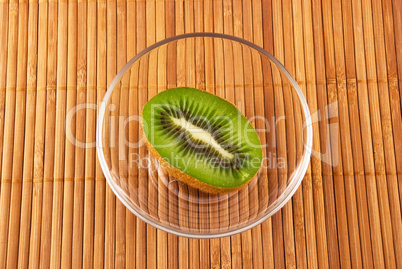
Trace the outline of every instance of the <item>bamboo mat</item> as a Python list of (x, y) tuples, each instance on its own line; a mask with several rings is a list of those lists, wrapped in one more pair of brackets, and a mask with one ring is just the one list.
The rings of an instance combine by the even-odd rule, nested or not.
[[(105, 1), (3, 0), (0, 4), (0, 147), (1, 164), (0, 205), (0, 268), (50, 268), (111, 267), (144, 268), (295, 268), (402, 268), (402, 122), (401, 118), (402, 38), (402, 0), (342, 0), (264, 1), (260, 0), (180, 1), (109, 0)], [(65, 137), (70, 131), (79, 141), (94, 142), (96, 126), (96, 109), (79, 110), (70, 126), (66, 126), (66, 113), (77, 104), (100, 102), (108, 86), (119, 69), (139, 51), (164, 38), (194, 31), (218, 32), (238, 36), (262, 46), (282, 62), (299, 83), (308, 101), (311, 112), (328, 110), (320, 121), (313, 124), (315, 150), (328, 153), (323, 161), (313, 157), (303, 182), (290, 202), (271, 218), (260, 225), (244, 233), (220, 239), (204, 240), (181, 238), (156, 229), (139, 220), (122, 205), (107, 185), (93, 147), (76, 147)]]

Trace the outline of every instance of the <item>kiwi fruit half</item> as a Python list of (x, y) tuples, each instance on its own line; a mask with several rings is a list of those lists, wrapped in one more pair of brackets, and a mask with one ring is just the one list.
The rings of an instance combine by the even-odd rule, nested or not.
[(182, 87), (167, 90), (156, 95), (144, 106), (142, 114), (142, 125), (146, 143), (151, 155), (158, 159), (163, 168), (167, 169), (168, 173), (178, 180), (186, 183), (203, 191), (211, 193), (224, 193), (239, 189), (252, 179), (260, 169), (262, 161), (262, 152), (260, 140), (256, 132), (249, 122), (233, 104), (212, 94), (193, 88)]

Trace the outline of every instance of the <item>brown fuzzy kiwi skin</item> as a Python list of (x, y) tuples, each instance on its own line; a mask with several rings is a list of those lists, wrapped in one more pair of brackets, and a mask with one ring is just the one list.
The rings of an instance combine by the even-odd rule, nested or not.
[(158, 161), (161, 168), (165, 170), (169, 175), (178, 180), (204, 192), (214, 194), (224, 194), (237, 191), (246, 187), (254, 178), (258, 176), (258, 170), (252, 178), (243, 184), (237, 187), (229, 188), (217, 187), (203, 182), (189, 175), (173, 166), (166, 161), (157, 151), (148, 140), (144, 132), (141, 133), (148, 149), (151, 158), (155, 158)]

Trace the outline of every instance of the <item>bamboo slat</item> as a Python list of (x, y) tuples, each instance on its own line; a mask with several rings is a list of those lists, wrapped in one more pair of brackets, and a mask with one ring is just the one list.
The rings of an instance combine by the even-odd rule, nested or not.
[[(221, 0), (203, 1), (164, 0), (52, 1), (4, 0), (0, 5), (0, 268), (93, 268), (295, 268), (341, 267), (346, 268), (398, 268), (402, 266), (402, 185), (401, 181), (402, 161), (401, 79), (402, 75), (402, 6), (400, 1), (348, 0), (303, 1)], [(97, 112), (108, 87), (118, 71), (137, 53), (158, 41), (180, 34), (205, 31), (228, 34), (243, 38), (263, 47), (280, 61), (297, 80), (313, 115), (313, 155), (303, 182), (290, 201), (272, 217), (250, 230), (228, 237), (208, 240), (179, 237), (157, 229), (139, 219), (117, 199), (107, 182), (96, 154), (95, 141)], [(192, 230), (223, 230), (230, 225), (236, 226), (261, 216), (265, 208), (275, 200), (304, 153), (304, 119), (295, 93), (269, 62), (247, 48), (226, 40), (196, 38), (192, 40), (182, 40), (151, 53), (122, 80), (110, 100), (116, 106), (107, 108), (104, 130), (104, 153), (120, 185), (137, 205), (155, 219), (174, 227), (188, 227)], [(112, 118), (140, 115), (143, 105), (157, 93), (176, 86), (190, 86), (213, 93), (236, 104), (257, 130), (271, 128), (259, 133), (264, 149), (264, 169), (248, 188), (230, 196), (206, 194), (170, 178), (155, 160), (151, 160), (149, 168), (130, 163), (130, 156), (149, 157), (144, 144), (138, 148), (128, 147), (120, 137), (136, 144), (141, 138), (139, 122), (133, 120), (126, 124)], [(286, 159), (286, 169), (279, 167), (277, 156)], [(265, 115), (265, 122), (258, 118)]]
[[(189, 203), (188, 201), (189, 193), (189, 187), (177, 181), (178, 185), (178, 190), (177, 194), (178, 204), (177, 202), (178, 210), (178, 224), (186, 229), (185, 227), (188, 227)], [(183, 40), (177, 42), (176, 49), (177, 47), (177, 63), (176, 68), (177, 74), (177, 87), (185, 86), (187, 84), (186, 77), (186, 69), (189, 69), (185, 63), (185, 59), (189, 56), (185, 56), (185, 52), (186, 44)], [(178, 260), (179, 268), (188, 268), (189, 264), (189, 239), (184, 237), (179, 237), (179, 244), (178, 253), (182, 254), (178, 256)], [(177, 7), (176, 10), (176, 30), (176, 34), (183, 34), (184, 30), (184, 5), (176, 5), (176, 7), (179, 6), (180, 12), (177, 12)]]
[[(401, 83), (400, 83), (402, 75), (402, 53), (401, 49), (398, 49), (400, 44), (402, 44), (402, 37), (401, 30), (402, 26), (401, 24), (402, 20), (402, 16), (400, 11), (402, 7), (402, 3), (400, 1), (394, 0), (392, 2), (393, 11), (394, 29), (396, 49), (396, 58), (398, 66), (398, 73), (399, 91), (401, 101), (402, 99)], [(400, 194), (401, 192), (401, 184), (400, 183), (399, 188)], [(399, 165), (399, 169), (402, 169), (400, 167)], [(400, 179), (400, 175), (399, 173), (399, 177)], [(390, 12), (389, 15), (391, 15)]]
[[(401, 24), (402, 20), (402, 16), (400, 12), (399, 12), (402, 8), (402, 4), (398, 1), (392, 1), (393, 12), (394, 30), (393, 32), (395, 37), (395, 43), (396, 49), (402, 44)], [(399, 93), (400, 97), (399, 100), (402, 100), (401, 80), (402, 74), (402, 54), (401, 49), (397, 49), (396, 50), (396, 60), (395, 57), (392, 59), (397, 61), (398, 71), (398, 77), (397, 81), (399, 86)], [(402, 203), (402, 182), (401, 178), (402, 164), (402, 159), (401, 154), (396, 154), (397, 161), (398, 177), (399, 183), (399, 187), (400, 203)], [(401, 139), (395, 139), (397, 147), (397, 149), (401, 149)], [(390, 19), (392, 16), (389, 8), (387, 14)], [(391, 23), (392, 19), (385, 22)], [(394, 100), (397, 101), (397, 99), (395, 96)], [(392, 71), (388, 73), (393, 74)], [(397, 126), (400, 125), (398, 121)], [(401, 126), (397, 129), (400, 130)], [(393, 46), (390, 43), (389, 46)], [(392, 26), (387, 26), (390, 27)]]
[[(26, 123), (25, 132), (23, 170), (23, 182), (21, 198), (21, 217), (20, 215), (21, 228), (19, 234), (19, 247), (14, 249), (14, 253), (10, 250), (11, 255), (14, 255), (14, 267), (17, 263), (21, 267), (28, 267), (29, 236), (31, 221), (32, 187), (33, 182), (34, 150), (35, 128), (36, 93), (37, 75), (37, 59), (38, 31), (37, 27), (38, 21), (38, 4), (30, 2), (28, 8), (28, 35), (27, 62), (26, 107), (27, 118), (25, 119)], [(18, 259), (16, 256), (18, 251)]]
[[(136, 267), (145, 269), (147, 261), (147, 250), (146, 246), (147, 230), (146, 224), (141, 221), (142, 220), (137, 219), (137, 223), (136, 236), (137, 240), (136, 247)], [(137, 24), (136, 22), (137, 30), (137, 53), (144, 49), (146, 46), (146, 3), (141, 1), (136, 1), (137, 18)], [(143, 168), (139, 168), (138, 175), (138, 200), (141, 208), (146, 211), (147, 191), (147, 171)], [(146, 85), (146, 74), (147, 70), (144, 68), (139, 70), (138, 85), (138, 114), (141, 115), (141, 109), (147, 100), (147, 92), (142, 90), (141, 85)], [(138, 155), (143, 159), (146, 155), (146, 150), (143, 144), (139, 149)], [(140, 139), (140, 133), (137, 138)], [(139, 129), (136, 131), (139, 133)]]
[[(48, 51), (46, 101), (46, 111), (45, 144), (44, 165), (42, 199), (42, 225), (40, 229), (40, 256), (33, 259), (39, 259), (39, 266), (46, 267), (50, 267), (50, 256), (51, 232), (43, 233), (41, 231), (51, 231), (52, 227), (53, 184), (53, 178), (55, 158), (55, 144), (56, 100), (56, 89), (58, 84), (65, 83), (65, 68), (61, 63), (66, 61), (66, 43), (65, 36), (67, 35), (65, 10), (66, 6), (62, 4), (59, 9), (57, 3), (52, 2), (48, 4)], [(60, 23), (58, 20), (58, 11), (60, 12)], [(61, 73), (58, 78), (59, 71)], [(62, 108), (60, 105), (58, 109)], [(32, 251), (33, 246), (30, 247)]]
[[(157, 194), (158, 187), (157, 182), (158, 176), (156, 167), (154, 162), (150, 160), (150, 167), (148, 170), (148, 197), (147, 201), (149, 213), (153, 216), (157, 216), (157, 204), (158, 192)], [(147, 1), (146, 4), (146, 46), (149, 46), (155, 43), (156, 39), (156, 1)], [(149, 54), (147, 76), (147, 82), (143, 82), (148, 86), (148, 100), (158, 93), (157, 82), (157, 65), (158, 55), (155, 53)], [(157, 264), (157, 231), (153, 226), (147, 225), (147, 268), (156, 268)], [(141, 83), (139, 86), (139, 91), (146, 88), (141, 87)]]
[[(287, 171), (278, 167), (277, 171), (279, 180), (279, 186), (284, 186), (288, 177), (294, 172), (297, 161), (299, 152), (297, 145), (301, 144), (300, 139), (302, 135), (300, 126), (302, 121), (298, 105), (292, 96), (292, 92), (286, 81), (282, 82), (284, 108), (285, 116), (286, 139), (280, 139), (280, 133), (284, 131), (278, 128), (279, 131), (277, 139), (277, 155), (287, 162)], [(302, 59), (303, 54), (295, 52), (295, 48), (301, 50), (304, 46), (300, 43), (302, 38), (296, 35), (297, 32), (300, 35), (302, 31), (296, 32), (294, 37), (291, 33), (291, 28), (303, 25), (296, 20), (298, 19), (296, 10), (291, 6), (291, 1), (284, 1), (282, 5), (283, 10), (287, 10), (283, 14), (283, 32), (284, 62), (285, 66), (292, 75), (296, 75), (296, 80), (300, 80), (300, 76), (304, 76), (300, 67), (300, 61), (297, 55)], [(293, 225), (293, 210), (290, 202), (282, 208), (283, 222), (283, 230), (284, 236), (285, 260), (286, 266), (296, 266), (295, 247)], [(305, 86), (299, 84), (302, 88), (305, 93)], [(293, 15), (294, 25), (292, 22)]]
[[(131, 268), (135, 266), (136, 261), (136, 257), (135, 253), (136, 249), (136, 234), (135, 230), (136, 220), (133, 214), (129, 213), (129, 210), (126, 210), (126, 267)], [(127, 2), (127, 14), (130, 14), (127, 17), (127, 59), (130, 59), (135, 56), (136, 52), (136, 33), (131, 29), (136, 29), (136, 7), (135, 2)], [(128, 187), (131, 194), (132, 182), (138, 175), (136, 168), (136, 166), (129, 166), (128, 179)], [(132, 101), (132, 99), (137, 100), (136, 96), (137, 92), (135, 88), (129, 85), (129, 104), (137, 103)], [(132, 139), (132, 134), (137, 135), (136, 128), (132, 128), (132, 124), (130, 121), (129, 126), (129, 141), (137, 141), (137, 138)], [(134, 115), (138, 114), (138, 108), (134, 105), (130, 105), (129, 110), (129, 115)], [(132, 149), (129, 149), (130, 154)]]
[[(78, 3), (69, 2), (68, 5), (68, 17), (67, 26), (68, 30), (67, 57), (67, 87), (59, 90), (66, 98), (65, 107), (65, 111), (60, 111), (59, 117), (60, 117), (59, 126), (56, 126), (56, 137), (60, 136), (60, 140), (65, 138), (64, 146), (59, 147), (64, 153), (64, 168), (62, 163), (59, 170), (55, 170), (55, 181), (60, 178), (60, 183), (56, 183), (60, 189), (64, 192), (63, 199), (63, 207), (59, 209), (55, 207), (52, 209), (62, 211), (61, 222), (53, 222), (57, 234), (61, 229), (61, 259), (57, 256), (54, 261), (53, 266), (64, 268), (68, 268), (72, 266), (72, 242), (73, 232), (74, 202), (75, 198), (80, 199), (74, 196), (75, 156), (76, 148), (72, 141), (69, 140), (67, 135), (64, 135), (64, 126), (66, 126), (66, 130), (70, 130), (73, 137), (76, 137), (76, 123), (74, 118), (70, 123), (67, 116), (77, 103), (77, 60), (78, 53), (77, 49), (78, 39)], [(58, 247), (56, 240), (52, 240), (52, 247), (57, 249)], [(60, 213), (56, 212), (55, 217)]]
[[(268, 61), (263, 61), (264, 79), (264, 100), (265, 118), (268, 120), (271, 130), (266, 136), (266, 140), (268, 147), (266, 151), (267, 155), (273, 156), (274, 152), (276, 155), (276, 149), (271, 142), (276, 140), (275, 125), (277, 124), (271, 124), (275, 118), (275, 109), (272, 104), (274, 99), (273, 96), (273, 91), (272, 74), (265, 71), (270, 69)], [(274, 256), (272, 226), (272, 218), (262, 223), (262, 235), (264, 263), (264, 268), (274, 268)], [(266, 51), (273, 54), (273, 48), (274, 44), (273, 39), (273, 33), (272, 4), (268, 1), (262, 1), (262, 12), (267, 15), (262, 17), (263, 21), (263, 46)], [(268, 179), (268, 186), (273, 173), (277, 170), (272, 167), (267, 169)], [(305, 244), (302, 240), (298, 241)], [(268, 203), (269, 201), (269, 194), (268, 196)]]
[[(50, 264), (48, 263), (45, 265), (57, 268), (61, 268), (62, 244), (61, 245), (63, 231), (62, 227), (63, 219), (63, 199), (64, 201), (63, 190), (64, 169), (65, 161), (65, 140), (64, 131), (66, 110), (67, 90), (67, 70), (70, 69), (70, 77), (76, 75), (72, 73), (72, 68), (65, 64), (68, 60), (68, 32), (74, 41), (76, 34), (71, 27), (68, 27), (69, 16), (67, 2), (59, 5), (58, 39), (57, 76), (56, 103), (55, 135), (54, 154), (54, 168), (52, 177), (53, 185), (53, 200), (51, 220), (51, 230), (52, 230), (50, 243), (48, 249), (44, 249), (43, 252), (50, 252)], [(66, 237), (65, 246), (68, 242)], [(72, 43), (70, 40), (70, 47), (72, 47)], [(64, 248), (66, 252), (69, 249)], [(72, 228), (70, 225), (67, 229)], [(70, 146), (70, 150), (74, 149)], [(70, 61), (76, 59), (72, 58)], [(42, 229), (44, 232), (46, 229)]]
[[(104, 265), (105, 219), (105, 196), (106, 184), (104, 176), (100, 166), (99, 159), (96, 157), (95, 190), (95, 219), (100, 221), (95, 221), (94, 234), (94, 268), (102, 268)], [(107, 35), (106, 2), (98, 2), (97, 13), (97, 90), (97, 110), (101, 102), (106, 91), (107, 83), (106, 70), (107, 58), (106, 49)], [(107, 150), (105, 154), (109, 154)]]
[[(1, 3), (0, 8), (3, 20), (1, 20), (1, 29), (3, 29), (0, 34), (1, 34), (1, 39), (0, 52), (1, 50), (0, 63), (1, 89), (6, 89), (7, 73), (7, 55), (8, 39), (9, 7), (9, 3)], [(1, 118), (0, 127), (0, 132), (4, 137), (4, 127), (5, 105), (5, 90), (1, 90), (0, 95), (0, 120)], [(3, 148), (3, 139), (0, 139), (0, 156), (2, 156)], [(1, 183), (0, 185), (0, 195), (1, 193)], [(3, 167), (1, 163), (0, 169)]]
[(5, 107), (3, 145), (4, 145), (2, 159), (2, 182), (0, 202), (0, 214), (2, 221), (0, 225), (0, 266), (5, 268), (7, 257), (7, 248), (9, 224), (11, 192), (12, 162), (14, 127), (15, 103), (15, 92), (17, 75), (18, 39), (18, 15), (19, 6), (17, 2), (12, 2), (9, 6), (8, 38), (7, 61), (7, 67)]
[[(117, 1), (107, 1), (106, 6), (106, 37), (106, 80), (107, 86), (109, 86), (117, 72), (117, 46), (116, 42), (117, 34), (117, 16), (116, 11)], [(114, 268), (115, 264), (116, 236), (116, 198), (110, 187), (106, 186), (105, 209), (105, 238), (104, 261), (104, 266), (107, 268)], [(115, 146), (110, 149), (110, 156), (109, 160), (111, 160), (113, 169), (117, 174), (119, 173), (118, 160), (118, 150)], [(114, 117), (118, 116), (119, 106), (115, 105), (115, 107), (109, 109), (110, 116)], [(112, 96), (113, 104), (117, 104), (120, 96), (120, 91), (115, 91)], [(116, 137), (111, 134), (108, 135), (109, 143), (115, 143)], [(119, 127), (115, 127), (115, 129)]]
[[(135, 267), (136, 261), (136, 219), (127, 208), (126, 213), (126, 267), (131, 268)], [(136, 33), (131, 29), (136, 29), (136, 2), (127, 2), (127, 23), (127, 59), (130, 59), (136, 55)], [(132, 100), (137, 100), (137, 90), (139, 89), (134, 87), (135, 79), (133, 79), (133, 85), (129, 84), (129, 103), (131, 104), (129, 107), (129, 115), (138, 115), (138, 107), (134, 104), (138, 103)], [(128, 174), (128, 187), (131, 195), (135, 179), (138, 177), (138, 171), (137, 166), (130, 164)], [(129, 122), (129, 131), (128, 138), (130, 142), (138, 141), (138, 128), (135, 122)], [(130, 149), (128, 154), (135, 153), (136, 149)], [(136, 73), (131, 76), (136, 77)], [(133, 129), (133, 124), (135, 125)]]
[[(39, 4), (38, 25), (38, 37), (37, 84), (36, 116), (35, 121), (34, 164), (32, 198), (32, 210), (29, 247), (29, 255), (28, 259), (30, 267), (39, 267), (40, 241), (42, 214), (42, 200), (43, 188), (44, 166), (44, 155), (46, 111), (46, 92), (47, 76), (48, 44), (50, 40), (48, 42), (48, 2), (43, 2)], [(19, 255), (22, 264), (24, 264), (23, 254)]]
[[(116, 202), (116, 231), (115, 254), (115, 268), (124, 268), (126, 255), (126, 208), (118, 199)], [(116, 44), (117, 50), (117, 72), (124, 66), (127, 61), (127, 17), (126, 2), (119, 1), (116, 8), (117, 24), (117, 40)], [(119, 151), (118, 155), (119, 157), (118, 162), (119, 170), (119, 174), (121, 178), (121, 184), (124, 189), (128, 191), (127, 185), (128, 173), (127, 160), (120, 158), (121, 154), (126, 151), (125, 145), (119, 143), (117, 147)], [(129, 98), (128, 76), (126, 76), (122, 83), (120, 90), (120, 98), (121, 98), (119, 115), (122, 115), (127, 118), (128, 116)], [(122, 130), (119, 122), (118, 131), (118, 136), (123, 135), (127, 138), (126, 132), (127, 130)]]
[(23, 174), (23, 166), (24, 150), (18, 149), (19, 145), (24, 144), (25, 120), (26, 98), (27, 76), (27, 55), (26, 53), (28, 45), (28, 3), (19, 3), (18, 37), (18, 51), (17, 78), (15, 92), (15, 105), (14, 128), (14, 138), (13, 145), (14, 151), (10, 156), (12, 159), (11, 195), (9, 223), (8, 238), (16, 238), (16, 240), (8, 240), (7, 253), (7, 267), (16, 267), (18, 259), (18, 241), (20, 225), (21, 203), (21, 194)]
[(72, 249), (71, 260), (72, 258), (72, 267), (79, 267), (83, 262), (83, 245), (84, 213), (85, 173), (85, 148), (80, 144), (86, 141), (86, 109), (79, 109), (86, 103), (87, 97), (87, 1), (82, 1), (77, 4), (77, 56), (76, 71), (77, 75), (76, 80), (76, 110), (69, 110), (69, 113), (75, 112), (75, 122), (76, 132), (74, 141), (75, 151), (74, 184), (73, 196), (74, 194), (73, 213)]
[[(254, 100), (250, 100), (250, 103), (254, 103), (254, 109), (253, 116), (265, 115), (264, 100), (264, 89), (263, 87), (264, 83), (263, 78), (264, 80), (262, 65), (262, 60), (259, 54), (255, 53), (252, 53), (252, 62), (254, 77), (253, 75)], [(268, 189), (267, 171), (265, 167), (261, 172), (258, 178), (258, 183), (252, 186), (255, 199), (254, 197), (253, 215), (255, 218), (262, 208), (265, 208), (268, 203), (269, 190)], [(254, 1), (248, 4), (253, 7), (250, 8), (252, 16), (252, 27), (253, 42), (263, 48), (263, 32), (260, 26), (262, 23), (262, 2)], [(253, 255), (253, 266), (262, 268), (263, 264), (263, 251), (262, 240), (261, 225), (259, 225), (252, 229)], [(254, 123), (255, 128), (262, 130), (266, 128), (264, 120), (256, 119)], [(261, 143), (266, 144), (265, 133), (263, 131), (259, 133)]]
[[(168, 208), (168, 202), (166, 198), (168, 194), (167, 191), (168, 175), (160, 168), (158, 168), (158, 186), (160, 187), (158, 195), (158, 214), (163, 222), (167, 222), (166, 212)], [(156, 41), (160, 41), (164, 39), (166, 34), (166, 3), (163, 1), (157, 1), (155, 9), (156, 31)], [(167, 239), (168, 237), (165, 231), (157, 230), (157, 237), (156, 241), (157, 245), (157, 268), (167, 268), (168, 262), (168, 258), (167, 254), (168, 250)], [(158, 87), (158, 92), (160, 92), (167, 89), (167, 79), (166, 75), (167, 71), (164, 67), (166, 66), (166, 57), (167, 47), (161, 52), (159, 53), (158, 62), (158, 77), (157, 81)], [(195, 264), (193, 268), (197, 268)], [(195, 252), (194, 256), (198, 255)]]
[(83, 150), (85, 150), (85, 162), (84, 205), (83, 223), (82, 264), (82, 268), (92, 268), (94, 263), (94, 240), (95, 192), (96, 169), (95, 168), (96, 156), (95, 147), (88, 147), (95, 142), (96, 118), (96, 108), (93, 106), (96, 105), (96, 85), (97, 81), (96, 74), (96, 46), (96, 22), (97, 8), (95, 2), (88, 2), (87, 7), (87, 31), (86, 54), (87, 57), (85, 66), (86, 70), (83, 69), (86, 75), (86, 101), (88, 108), (86, 111), (85, 123), (86, 127), (85, 138), (86, 145), (89, 146)]

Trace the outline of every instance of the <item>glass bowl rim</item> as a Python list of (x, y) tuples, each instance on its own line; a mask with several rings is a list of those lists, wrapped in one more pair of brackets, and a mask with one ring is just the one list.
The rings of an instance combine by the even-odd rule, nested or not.
[[(102, 170), (108, 183), (112, 190), (122, 203), (135, 215), (140, 219), (156, 228), (175, 235), (189, 238), (202, 239), (209, 239), (230, 236), (243, 232), (260, 224), (269, 218), (285, 205), (293, 195), (301, 183), (307, 170), (311, 155), (312, 143), (313, 137), (311, 116), (307, 102), (301, 89), (296, 81), (283, 65), (271, 54), (259, 46), (251, 42), (235, 36), (224, 34), (208, 32), (197, 32), (192, 33), (177, 35), (155, 43), (137, 54), (127, 62), (123, 68), (119, 71), (110, 84), (100, 105), (96, 129), (96, 143), (97, 153)], [(220, 231), (213, 233), (199, 233), (175, 229), (158, 222), (151, 218), (142, 214), (132, 205), (127, 196), (113, 180), (103, 152), (102, 135), (103, 121), (107, 103), (115, 87), (125, 72), (142, 56), (155, 49), (170, 42), (188, 38), (194, 38), (196, 37), (203, 37), (220, 38), (238, 42), (254, 49), (270, 59), (285, 75), (295, 89), (301, 103), (305, 120), (303, 127), (306, 128), (306, 139), (303, 145), (305, 149), (301, 161), (293, 173), (295, 178), (287, 186), (285, 190), (276, 200), (271, 206), (274, 208), (271, 211), (245, 226), (236, 228), (229, 231)]]

